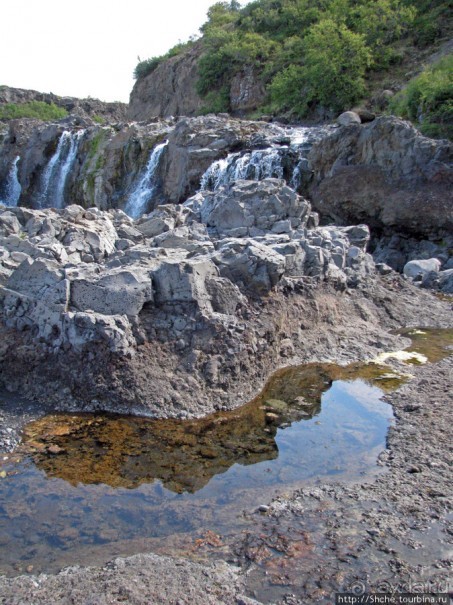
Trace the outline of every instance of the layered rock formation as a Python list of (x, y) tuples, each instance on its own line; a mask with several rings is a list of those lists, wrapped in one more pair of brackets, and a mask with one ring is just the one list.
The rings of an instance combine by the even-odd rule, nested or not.
[[(4, 209), (0, 216), (1, 284), (1, 381), (7, 388), (54, 402), (59, 409), (102, 409), (161, 415), (196, 415), (242, 403), (257, 390), (271, 369), (298, 359), (330, 355), (331, 348), (352, 329), (363, 331), (382, 344), (386, 337), (378, 337), (380, 293), (373, 260), (365, 250), (370, 235), (367, 226), (319, 227), (309, 203), (279, 180), (269, 179), (260, 182), (240, 181), (227, 190), (198, 193), (181, 206), (165, 205), (135, 222), (118, 209), (105, 212), (73, 205), (61, 210)], [(377, 288), (372, 304), (360, 292), (360, 288)], [(344, 353), (347, 360), (359, 353), (353, 346)], [(334, 332), (328, 327), (334, 320), (337, 324)]]
[(183, 54), (173, 57), (163, 62), (150, 74), (137, 80), (130, 95), (130, 101), (127, 115), (130, 120), (146, 121), (156, 117), (183, 116), (193, 116), (199, 113), (203, 105), (203, 101), (196, 91), (196, 84), (198, 77), (198, 63), (201, 53), (201, 46), (197, 44)]
[[(264, 148), (290, 142), (286, 129), (277, 125), (231, 119), (227, 116), (219, 117), (209, 116), (197, 118), (183, 118), (179, 120), (159, 120), (145, 124), (136, 123), (99, 126), (88, 120), (72, 117), (57, 123), (44, 123), (34, 120), (16, 120), (11, 122), (0, 140), (0, 199), (4, 198), (8, 177), (15, 162), (21, 190), (19, 205), (38, 208), (56, 205), (55, 178), (49, 179), (49, 169), (54, 165), (54, 172), (60, 181), (60, 197), (64, 197), (63, 206), (74, 201), (85, 207), (96, 206), (102, 209), (124, 208), (137, 183), (143, 175), (153, 148), (168, 139), (168, 146), (156, 173), (157, 185), (155, 195), (144, 209), (149, 211), (160, 201), (179, 203), (198, 190), (202, 176), (211, 164), (233, 152)], [(72, 160), (63, 176), (61, 169), (68, 161), (71, 144), (75, 150)], [(63, 135), (67, 140), (65, 146), (61, 144)], [(295, 154), (291, 161), (297, 162)]]

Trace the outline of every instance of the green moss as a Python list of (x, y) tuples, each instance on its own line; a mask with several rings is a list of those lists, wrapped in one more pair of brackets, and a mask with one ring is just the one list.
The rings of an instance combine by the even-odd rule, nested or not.
[(88, 152), (88, 160), (90, 160), (95, 157), (98, 151), (102, 141), (104, 137), (104, 132), (100, 129), (95, 135), (91, 141), (90, 146), (90, 148)]

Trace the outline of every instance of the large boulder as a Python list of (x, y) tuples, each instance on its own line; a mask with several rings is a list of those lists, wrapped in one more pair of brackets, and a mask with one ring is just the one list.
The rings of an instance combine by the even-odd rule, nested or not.
[(276, 179), (266, 179), (258, 182), (252, 181), (237, 181), (232, 187), (214, 192), (206, 192), (204, 200), (199, 211), (201, 221), (209, 227), (213, 228), (218, 236), (223, 237), (227, 236), (234, 237), (261, 236), (270, 231), (277, 234), (282, 233), (289, 233), (305, 226), (309, 217), (310, 209), (310, 204), (287, 186), (284, 181)]
[(424, 137), (409, 123), (393, 117), (381, 117), (366, 125), (353, 124), (343, 127), (314, 145), (308, 157), (314, 176), (311, 192), (313, 206), (322, 216), (332, 219), (339, 224), (362, 222), (379, 231), (396, 231), (429, 239), (448, 233), (453, 229), (452, 170), (452, 145), (447, 141), (439, 141)]
[(91, 276), (91, 279), (74, 279), (71, 283), (71, 295), (70, 302), (73, 307), (81, 311), (89, 310), (106, 315), (118, 315), (137, 316), (144, 304), (153, 300), (153, 294), (151, 278), (145, 271), (120, 269), (96, 279), (97, 276)]
[(213, 259), (219, 268), (220, 274), (239, 286), (240, 289), (250, 294), (259, 296), (266, 293), (279, 282), (285, 271), (285, 257), (264, 244), (251, 239), (243, 239), (233, 239), (221, 240), (218, 244), (218, 250)]

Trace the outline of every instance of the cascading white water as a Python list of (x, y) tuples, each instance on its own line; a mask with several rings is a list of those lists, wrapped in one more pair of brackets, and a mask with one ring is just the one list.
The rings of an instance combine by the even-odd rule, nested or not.
[(265, 178), (283, 178), (283, 148), (271, 148), (262, 150), (256, 150), (244, 154), (236, 153), (228, 155), (227, 158), (216, 161), (207, 170), (202, 177), (200, 187), (203, 190), (215, 190), (222, 186), (226, 186), (239, 179), (256, 180), (261, 180)]
[[(320, 127), (292, 127), (287, 130), (286, 135), (289, 140), (289, 145), (275, 146), (260, 150), (256, 150), (242, 154), (238, 153), (229, 154), (226, 158), (215, 161), (206, 171), (203, 175), (200, 182), (200, 189), (215, 191), (220, 187), (230, 185), (239, 179), (254, 180), (261, 180), (267, 178), (286, 178), (291, 187), (297, 190), (301, 184), (303, 171), (307, 162), (307, 155), (313, 143), (327, 135), (331, 129), (330, 125)], [(285, 174), (295, 159), (296, 163), (291, 176)], [(285, 171), (285, 159), (290, 158)]]
[(17, 156), (13, 162), (8, 174), (5, 189), (5, 198), (0, 201), (4, 205), (9, 207), (13, 207), (17, 206), (21, 193), (21, 186), (18, 177), (18, 163), (20, 159), (20, 156)]
[(158, 183), (157, 180), (157, 171), (159, 167), (160, 159), (164, 151), (168, 144), (168, 140), (154, 147), (145, 169), (135, 188), (130, 195), (125, 206), (124, 211), (132, 218), (137, 219), (145, 212), (148, 202), (152, 199), (156, 192)]
[(68, 131), (64, 131), (61, 136), (55, 153), (49, 161), (43, 173), (42, 178), (41, 193), (40, 197), (41, 201), (41, 207), (48, 207), (63, 208), (65, 204), (64, 195), (64, 191), (67, 179), (75, 161), (77, 154), (80, 142), (85, 132), (84, 130), (80, 130), (74, 133)]

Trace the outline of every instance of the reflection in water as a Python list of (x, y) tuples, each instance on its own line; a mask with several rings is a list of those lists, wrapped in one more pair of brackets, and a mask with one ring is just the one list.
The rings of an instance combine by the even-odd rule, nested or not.
[(27, 426), (21, 460), (4, 464), (6, 476), (0, 483), (0, 572), (14, 574), (31, 564), (35, 571), (55, 571), (65, 565), (101, 563), (117, 555), (126, 555), (149, 550), (171, 554), (194, 552), (201, 536), (221, 535), (216, 544), (249, 528), (251, 521), (242, 511), (254, 511), (259, 503), (267, 502), (280, 490), (292, 489), (324, 476), (334, 475), (336, 479), (357, 479), (376, 470), (376, 455), (383, 449), (392, 408), (381, 400), (383, 392), (396, 388), (401, 379), (384, 367), (373, 364), (343, 367), (314, 364), (281, 371), (274, 375), (260, 396), (242, 408), (193, 421), (159, 420), (101, 415), (60, 415), (48, 416)]
[(334, 380), (345, 380), (360, 377), (387, 389), (396, 385), (401, 379), (388, 374), (387, 370), (375, 365), (339, 367), (327, 364), (314, 364), (284, 370), (275, 374), (261, 395), (250, 403), (235, 411), (214, 414), (205, 419), (184, 421), (172, 420), (151, 420), (143, 418), (100, 415), (51, 415), (30, 424), (25, 431), (25, 445), (32, 453), (36, 465), (50, 477), (60, 477), (75, 486), (80, 483), (91, 484), (101, 483), (115, 487), (135, 488), (141, 484), (160, 480), (165, 488), (177, 493), (193, 493), (201, 489), (216, 475), (223, 473), (235, 464), (252, 465), (279, 457), (276, 440), (277, 428), (288, 428), (293, 423), (310, 419), (320, 412), (322, 394), (330, 388)]
[(412, 328), (402, 330), (398, 333), (411, 339), (412, 343), (406, 350), (413, 351), (420, 355), (423, 355), (429, 362), (434, 363), (444, 359), (448, 354), (453, 352), (453, 330), (449, 329), (440, 329), (428, 328), (416, 329)]

